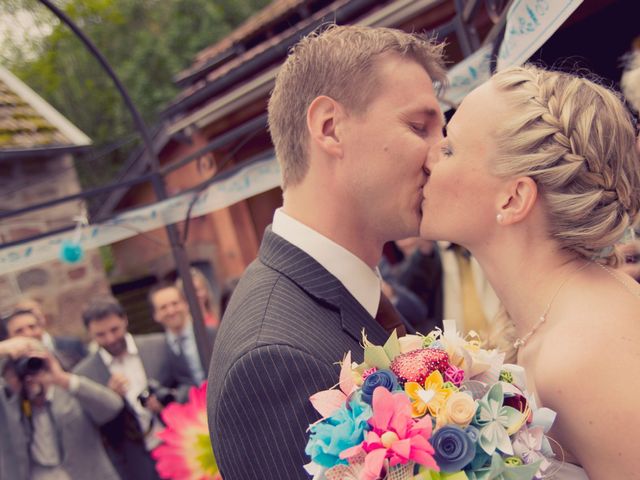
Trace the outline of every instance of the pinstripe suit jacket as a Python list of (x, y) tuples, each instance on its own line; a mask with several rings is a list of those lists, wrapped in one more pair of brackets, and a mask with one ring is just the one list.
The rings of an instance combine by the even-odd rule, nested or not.
[(225, 480), (266, 480), (309, 479), (302, 466), (311, 460), (304, 453), (307, 440), (306, 427), (320, 418), (309, 401), (309, 396), (337, 384), (339, 374), (338, 363), (350, 349), (355, 362), (364, 360), (360, 343), (363, 328), (372, 342), (382, 344), (388, 335), (335, 277), (304, 252), (267, 229), (257, 259), (250, 265), (236, 288), (218, 332), (209, 371), (208, 404), (209, 427), (217, 461)]

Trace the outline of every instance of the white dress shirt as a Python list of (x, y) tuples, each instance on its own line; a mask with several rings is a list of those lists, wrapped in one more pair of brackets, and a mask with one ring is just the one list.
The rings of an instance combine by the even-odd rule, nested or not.
[(114, 357), (110, 354), (104, 348), (100, 348), (98, 352), (111, 374), (119, 373), (125, 376), (129, 382), (127, 390), (125, 394), (125, 398), (129, 404), (135, 411), (141, 430), (145, 435), (145, 444), (148, 451), (156, 447), (160, 442), (155, 433), (162, 430), (158, 420), (154, 418), (154, 413), (142, 406), (138, 399), (138, 397), (148, 385), (148, 381), (144, 367), (139, 355), (137, 347), (131, 334), (127, 333), (125, 336), (126, 346), (126, 351), (118, 357)]
[(288, 215), (280, 208), (275, 211), (272, 227), (272, 231), (290, 243), (304, 251), (340, 281), (344, 286), (373, 318), (377, 314), (381, 292), (381, 286), (379, 274), (358, 257), (343, 247)]

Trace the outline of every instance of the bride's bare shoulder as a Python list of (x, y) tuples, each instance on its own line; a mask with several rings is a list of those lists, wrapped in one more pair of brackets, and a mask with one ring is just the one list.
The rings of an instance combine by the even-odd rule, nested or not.
[[(557, 425), (558, 440), (584, 465), (592, 478), (606, 478), (605, 472), (620, 470), (620, 465), (611, 459), (630, 458), (635, 455), (635, 447), (630, 447), (618, 432), (639, 430), (640, 426), (640, 416), (636, 415), (636, 400), (640, 394), (640, 376), (633, 374), (640, 362), (640, 302), (632, 298), (620, 297), (614, 302), (609, 295), (598, 298), (586, 298), (570, 312), (565, 311), (565, 318), (551, 325), (542, 338), (533, 363), (536, 391), (543, 405), (558, 412)], [(629, 471), (639, 471), (640, 459), (627, 466)]]

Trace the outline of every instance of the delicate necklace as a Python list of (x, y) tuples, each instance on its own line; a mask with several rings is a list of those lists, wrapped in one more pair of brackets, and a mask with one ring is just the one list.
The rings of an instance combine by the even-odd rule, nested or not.
[(529, 332), (522, 337), (516, 339), (513, 344), (514, 349), (518, 349), (526, 344), (528, 340), (546, 321), (548, 313), (554, 301), (561, 290), (568, 281), (570, 279), (579, 272), (588, 266), (591, 262), (589, 261), (577, 269), (563, 280), (546, 306), (544, 311), (532, 328)]

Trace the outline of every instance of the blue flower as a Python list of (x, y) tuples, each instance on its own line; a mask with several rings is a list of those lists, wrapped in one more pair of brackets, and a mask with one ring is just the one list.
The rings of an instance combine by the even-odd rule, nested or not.
[(391, 370), (382, 369), (375, 372), (366, 377), (361, 389), (362, 393), (362, 400), (367, 403), (371, 404), (373, 393), (377, 387), (381, 386), (391, 392), (399, 388), (398, 380), (395, 374)]
[(438, 465), (443, 472), (456, 472), (461, 470), (474, 459), (476, 451), (475, 444), (468, 433), (460, 427), (453, 425), (448, 425), (442, 427), (435, 432), (431, 439), (431, 443), (435, 450), (434, 457)]
[(367, 422), (372, 415), (371, 406), (353, 397), (348, 406), (344, 406), (331, 416), (316, 424), (310, 426), (311, 434), (305, 450), (306, 454), (310, 456), (312, 461), (324, 467), (329, 468), (339, 464), (347, 464), (348, 462), (339, 458), (340, 452), (359, 444), (364, 440), (364, 433), (370, 428)]

